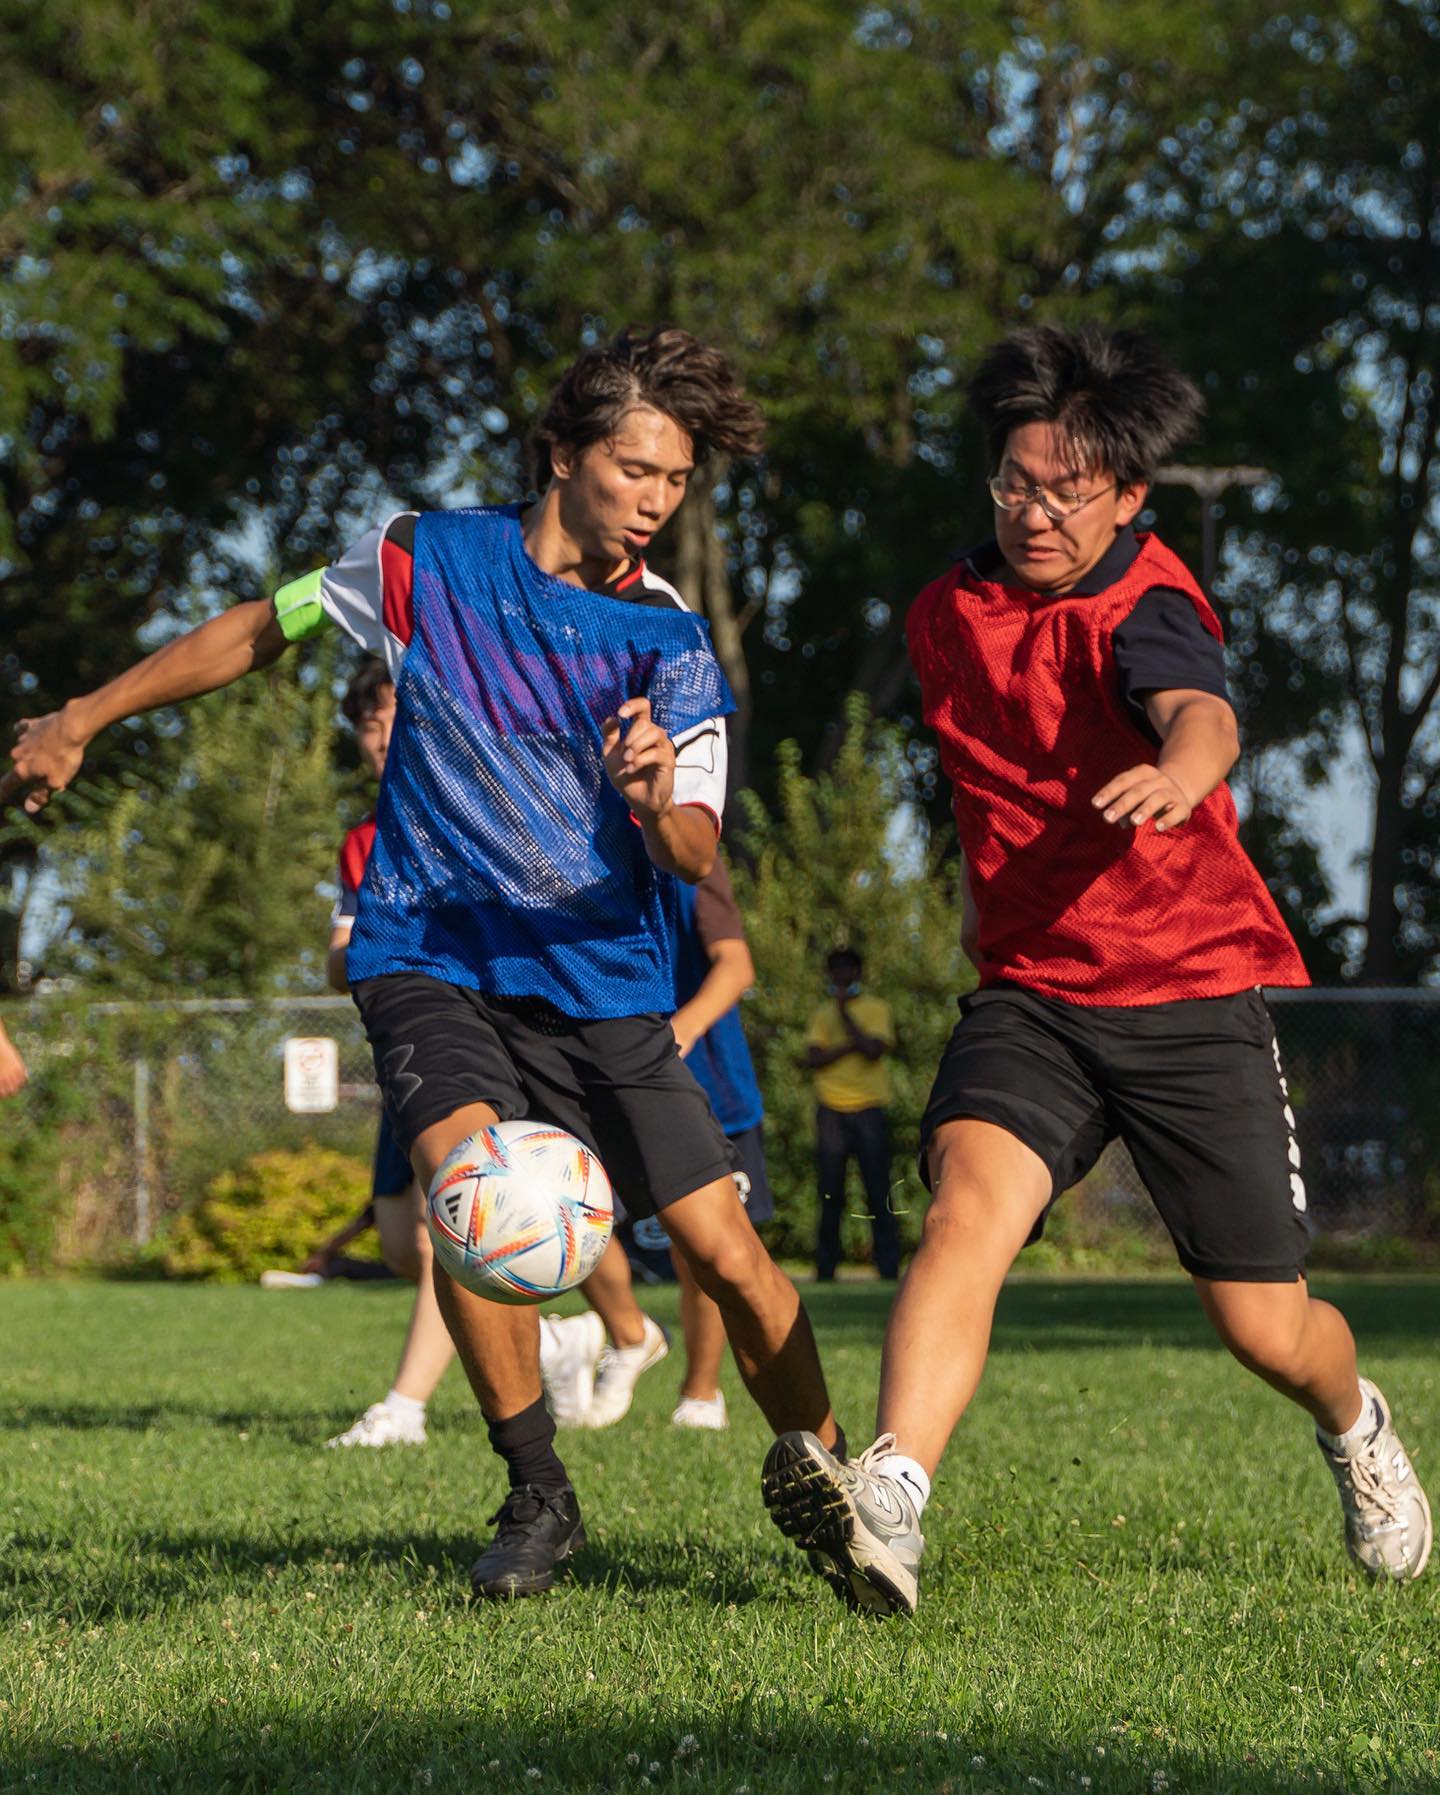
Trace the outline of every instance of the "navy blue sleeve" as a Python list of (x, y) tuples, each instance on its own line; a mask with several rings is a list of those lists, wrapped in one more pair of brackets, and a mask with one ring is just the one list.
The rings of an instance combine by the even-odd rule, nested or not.
[(1114, 632), (1112, 640), (1121, 697), (1141, 730), (1156, 740), (1143, 704), (1146, 695), (1157, 691), (1179, 689), (1199, 690), (1229, 701), (1223, 647), (1205, 627), (1190, 598), (1174, 589), (1156, 588), (1144, 594), (1124, 622)]

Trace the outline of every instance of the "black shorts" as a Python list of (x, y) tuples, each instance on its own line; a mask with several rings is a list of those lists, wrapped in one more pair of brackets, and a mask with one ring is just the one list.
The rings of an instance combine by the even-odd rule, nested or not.
[(374, 1054), (378, 1083), (397, 1139), (407, 1152), (421, 1132), (470, 1103), (488, 1103), (502, 1120), (531, 1116), (567, 1129), (596, 1151), (632, 1215), (648, 1215), (733, 1172), (735, 1161), (704, 1093), (680, 1057), (668, 1019), (658, 1014), (588, 1021), (565, 1016), (539, 999), (499, 999), (417, 973), (398, 973), (361, 981), (352, 990)]
[[(921, 1174), (928, 1184), (927, 1148), (934, 1131), (945, 1122), (967, 1118), (994, 1123), (1022, 1141), (1044, 1161), (1052, 1180), (1051, 1202), (1087, 1174), (1111, 1139), (1123, 1140), (1188, 1272), (1208, 1279), (1290, 1283), (1302, 1275), (1309, 1233), (1294, 1120), (1270, 1015), (1259, 992), (1131, 1007), (1069, 1005), (1002, 984), (960, 999), (961, 1020), (945, 1049), (921, 1127)], [(1043, 1232), (1043, 1214), (1030, 1239)]]

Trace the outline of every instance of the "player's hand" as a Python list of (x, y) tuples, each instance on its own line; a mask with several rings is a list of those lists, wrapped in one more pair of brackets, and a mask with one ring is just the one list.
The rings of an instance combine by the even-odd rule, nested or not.
[(672, 808), (676, 753), (672, 740), (653, 720), (648, 698), (629, 699), (602, 726), (602, 749), (606, 771), (611, 783), (637, 816), (658, 819)]
[(19, 1092), (27, 1081), (28, 1075), (25, 1065), (18, 1052), (6, 1037), (0, 1034), (0, 1099), (11, 1097)]
[(35, 719), (23, 720), (16, 725), (17, 744), (9, 751), (13, 765), (0, 779), (0, 805), (25, 792), (23, 807), (27, 814), (38, 815), (53, 795), (66, 789), (81, 768), (88, 740), (77, 733), (62, 710)]
[(1123, 771), (1100, 789), (1092, 799), (1093, 806), (1103, 812), (1105, 821), (1135, 828), (1152, 819), (1158, 833), (1180, 826), (1190, 818), (1194, 807), (1178, 783), (1158, 766), (1145, 764)]
[(686, 1059), (694, 1047), (696, 1038), (681, 1026), (672, 1018), (671, 1026), (676, 1042), (678, 1057), (682, 1060)]

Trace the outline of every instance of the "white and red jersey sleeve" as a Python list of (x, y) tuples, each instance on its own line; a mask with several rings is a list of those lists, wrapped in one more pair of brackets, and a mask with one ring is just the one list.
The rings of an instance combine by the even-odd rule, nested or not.
[[(710, 813), (719, 834), (724, 811), (728, 772), (728, 740), (724, 718), (710, 718), (674, 738), (676, 757), (674, 800), (678, 805), (697, 805)], [(677, 590), (643, 562), (612, 589), (617, 596), (637, 599), (636, 584), (647, 594), (640, 602), (655, 603), (671, 602), (680, 609), (689, 609)]]
[(413, 526), (416, 513), (398, 513), (351, 545), (331, 566), (323, 571), (318, 596), (325, 614), (362, 648), (381, 657), (395, 677), (413, 635)]

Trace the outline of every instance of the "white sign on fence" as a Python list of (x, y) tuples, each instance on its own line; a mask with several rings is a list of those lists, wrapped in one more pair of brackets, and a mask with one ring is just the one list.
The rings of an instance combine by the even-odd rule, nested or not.
[(330, 1037), (290, 1037), (284, 1042), (284, 1092), (287, 1109), (297, 1113), (317, 1113), (336, 1110), (339, 1098), (339, 1058), (337, 1041)]

